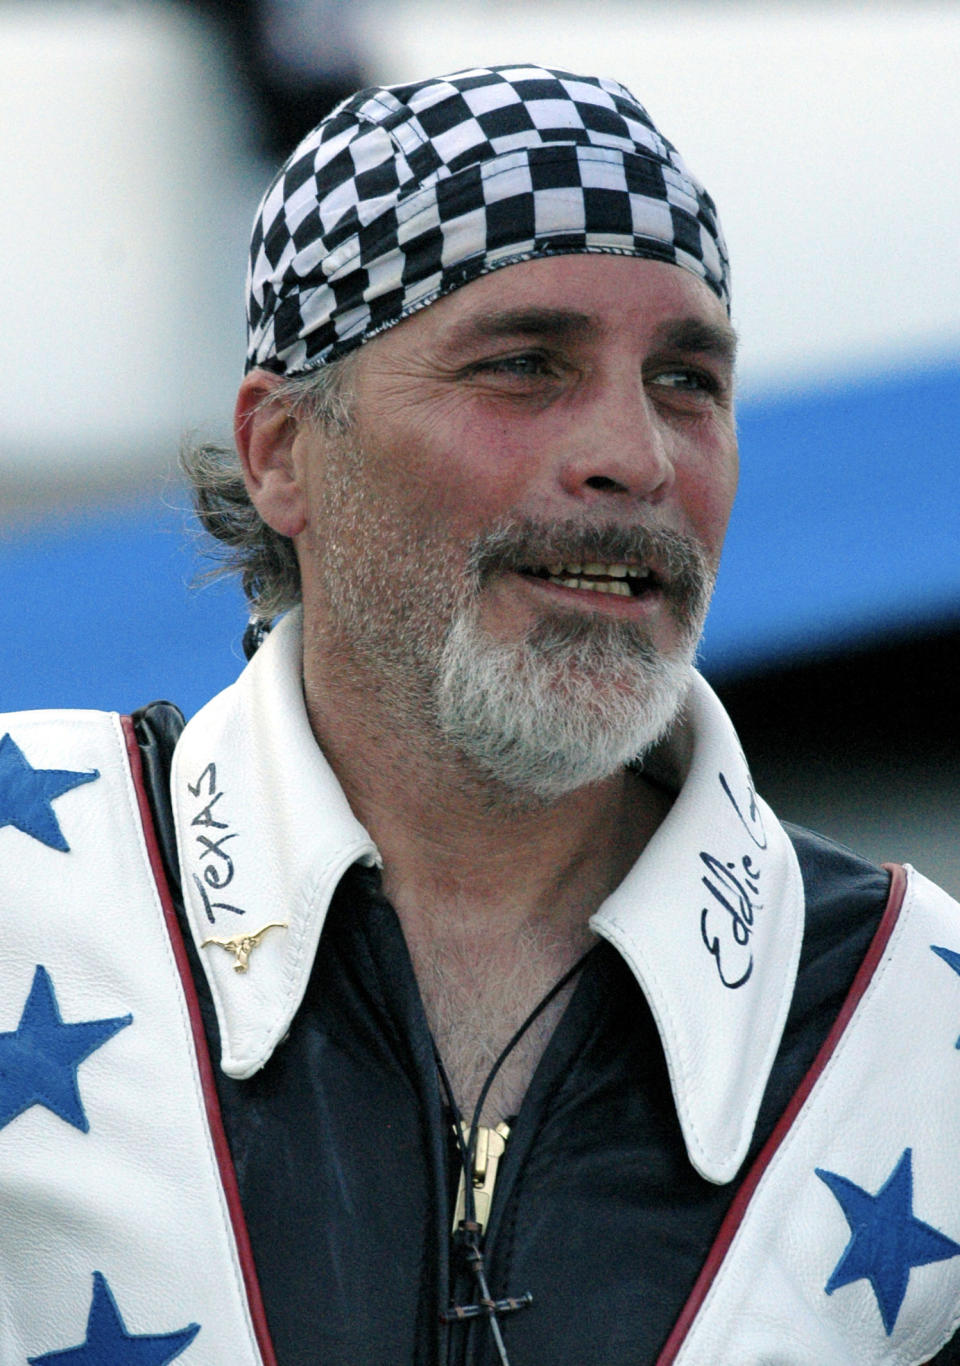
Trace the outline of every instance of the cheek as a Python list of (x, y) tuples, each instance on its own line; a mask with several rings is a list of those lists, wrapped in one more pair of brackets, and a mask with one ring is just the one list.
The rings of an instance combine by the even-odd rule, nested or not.
[(718, 560), (726, 532), (737, 487), (738, 463), (735, 447), (727, 452), (717, 452), (713, 458), (678, 476), (678, 490), (680, 502), (691, 531), (701, 542), (714, 559)]
[(529, 454), (521, 449), (504, 424), (491, 422), (474, 413), (469, 420), (445, 423), (431, 422), (405, 433), (402, 440), (392, 442), (389, 461), (382, 462), (382, 487), (384, 496), (398, 509), (424, 526), (444, 526), (450, 535), (474, 535), (478, 527), (509, 514), (523, 499), (532, 463)]

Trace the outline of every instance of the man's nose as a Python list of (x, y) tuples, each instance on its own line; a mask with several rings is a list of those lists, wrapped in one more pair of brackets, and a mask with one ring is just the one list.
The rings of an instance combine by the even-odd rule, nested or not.
[(631, 376), (618, 383), (605, 384), (582, 408), (570, 425), (560, 475), (563, 492), (587, 503), (619, 495), (656, 505), (664, 500), (676, 481), (671, 431), (666, 427), (641, 379)]

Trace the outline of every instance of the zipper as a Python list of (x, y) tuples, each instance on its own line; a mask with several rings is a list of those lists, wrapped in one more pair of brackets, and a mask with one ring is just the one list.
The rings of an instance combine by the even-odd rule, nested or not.
[[(461, 1323), (461, 1331), (448, 1339), (448, 1362), (476, 1363), (478, 1349), (484, 1361), (488, 1360), (489, 1345), (481, 1346), (477, 1334), (489, 1334), (500, 1366), (510, 1366), (499, 1320), (501, 1316), (526, 1308), (533, 1301), (530, 1294), (493, 1300), (486, 1278), (482, 1244), (493, 1201), (500, 1162), (505, 1152), (511, 1128), (502, 1121), (493, 1128), (478, 1125), (470, 1179), (473, 1201), (473, 1220), (466, 1222), (466, 1175), (461, 1171), (456, 1198), (452, 1232), (460, 1254), (461, 1268), (454, 1285), (454, 1295), (462, 1294), (464, 1302), (454, 1304), (440, 1316), (448, 1324)], [(461, 1121), (460, 1133), (465, 1146), (470, 1142), (470, 1126)]]
[[(489, 1220), (500, 1160), (503, 1156), (510, 1133), (510, 1127), (502, 1121), (494, 1127), (477, 1126), (477, 1141), (472, 1167), (472, 1185), (475, 1221), (481, 1234)], [(451, 1231), (455, 1234), (466, 1215), (466, 1174), (461, 1170)], [(464, 1121), (460, 1126), (464, 1144), (468, 1144), (470, 1139), (470, 1126)]]

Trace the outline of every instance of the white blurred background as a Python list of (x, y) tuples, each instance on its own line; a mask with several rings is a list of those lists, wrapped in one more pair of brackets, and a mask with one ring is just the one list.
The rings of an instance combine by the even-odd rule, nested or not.
[(784, 814), (816, 825), (877, 857), (910, 858), (960, 891), (960, 770), (956, 670), (960, 654), (960, 459), (960, 10), (954, 3), (607, 3), (587, 13), (581, 4), (475, 0), (468, 8), (425, 0), (225, 0), (218, 4), (0, 0), (0, 298), (0, 548), (1, 706), (88, 705), (129, 709), (164, 691), (190, 711), (236, 673), (244, 610), (234, 589), (187, 590), (198, 561), (184, 530), (186, 500), (171, 471), (184, 430), (225, 437), (243, 353), (242, 292), (247, 232), (258, 198), (280, 158), (336, 100), (361, 84), (396, 82), (474, 65), (521, 60), (617, 77), (635, 91), (717, 200), (734, 262), (734, 319), (742, 335), (743, 488), (704, 653), (704, 668), (730, 704), (765, 792)]

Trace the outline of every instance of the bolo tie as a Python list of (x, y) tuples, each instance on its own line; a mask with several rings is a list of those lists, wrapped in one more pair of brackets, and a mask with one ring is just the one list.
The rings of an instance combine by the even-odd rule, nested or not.
[(530, 1291), (494, 1300), (488, 1284), (481, 1238), (483, 1225), (476, 1218), (474, 1187), (474, 1168), (480, 1131), (480, 1119), (487, 1096), (503, 1064), (521, 1039), (545, 1009), (580, 971), (592, 950), (588, 950), (550, 989), (520, 1025), (495, 1060), (480, 1091), (468, 1130), (454, 1095), (453, 1089), (435, 1042), (434, 1053), (438, 1073), (451, 1116), (462, 1173), (464, 1215), (456, 1229), (464, 1259), (475, 1280), (476, 1298), (472, 1303), (453, 1305), (441, 1313), (441, 1320), (447, 1324), (485, 1317), (489, 1323), (501, 1366), (510, 1366), (499, 1320), (501, 1316), (527, 1308), (534, 1302)]

